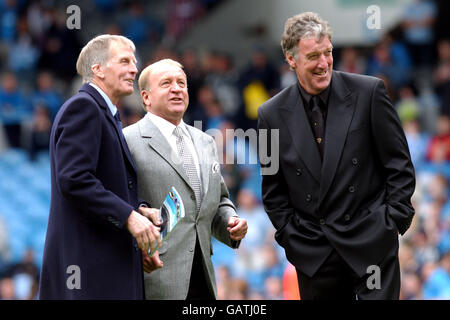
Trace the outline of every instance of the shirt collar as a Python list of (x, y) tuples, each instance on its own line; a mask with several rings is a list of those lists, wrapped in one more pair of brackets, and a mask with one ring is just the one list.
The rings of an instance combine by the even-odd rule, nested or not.
[[(328, 87), (320, 93), (317, 95), (323, 103), (324, 107), (328, 105), (329, 92), (330, 94), (331, 80), (330, 83)], [(310, 101), (313, 96), (307, 92), (306, 91), (300, 84), (297, 80), (297, 84), (301, 95), (308, 106), (310, 105)]]
[[(177, 126), (176, 126), (170, 122), (165, 119), (150, 112), (146, 112), (148, 117), (153, 123), (161, 132), (165, 138), (169, 141), (169, 140)], [(190, 137), (185, 124), (183, 120), (181, 118), (181, 122), (178, 126), (185, 136)]]
[(90, 85), (96, 89), (104, 99), (107, 105), (113, 116), (114, 117), (117, 111), (117, 108), (112, 102), (105, 92), (92, 82), (89, 82), (89, 86)]

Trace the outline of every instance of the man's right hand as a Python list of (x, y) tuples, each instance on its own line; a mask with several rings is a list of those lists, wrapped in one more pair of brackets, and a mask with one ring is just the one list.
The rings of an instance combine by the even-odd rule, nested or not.
[(151, 256), (153, 257), (149, 257), (146, 251), (144, 252), (145, 251), (142, 252), (143, 258), (143, 268), (145, 272), (149, 273), (155, 270), (163, 267), (163, 262), (160, 260), (159, 256), (159, 252), (157, 251)]
[(155, 242), (157, 242), (159, 246), (161, 245), (160, 232), (159, 234), (160, 228), (155, 226), (148, 218), (144, 216), (133, 210), (127, 220), (127, 228), (132, 235), (136, 240), (138, 244), (141, 249), (147, 251), (149, 247), (154, 250), (156, 245)]

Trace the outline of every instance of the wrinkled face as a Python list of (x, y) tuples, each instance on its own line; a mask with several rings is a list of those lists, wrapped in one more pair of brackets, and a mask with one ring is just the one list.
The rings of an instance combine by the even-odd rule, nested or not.
[(296, 59), (287, 53), (286, 58), (289, 64), (295, 71), (299, 81), (303, 88), (310, 94), (317, 95), (329, 86), (331, 80), (333, 63), (332, 49), (333, 47), (328, 37), (324, 37), (318, 41), (317, 41), (315, 37), (310, 37), (299, 40), (298, 46), (297, 59)]
[(117, 41), (112, 41), (110, 48), (110, 58), (104, 66), (99, 66), (103, 80), (102, 78), (103, 88), (114, 104), (117, 104), (119, 99), (124, 96), (132, 94), (134, 89), (134, 81), (137, 73), (136, 60), (133, 50), (129, 46)]
[(147, 107), (147, 110), (155, 114), (176, 125), (179, 124), (189, 104), (189, 100), (186, 75), (182, 69), (174, 65), (168, 64), (162, 64), (152, 71), (149, 77), (149, 86), (150, 90), (144, 90), (141, 92), (144, 103)]

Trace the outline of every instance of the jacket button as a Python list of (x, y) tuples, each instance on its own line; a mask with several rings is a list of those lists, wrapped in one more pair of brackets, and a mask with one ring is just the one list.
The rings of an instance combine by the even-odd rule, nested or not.
[(320, 219), (319, 221), (320, 225), (325, 225), (325, 219)]
[(194, 250), (194, 248), (190, 247), (189, 250), (189, 252), (193, 252)]
[(353, 165), (357, 165), (358, 163), (358, 159), (357, 158), (353, 158), (352, 161)]
[(355, 188), (353, 185), (349, 187), (349, 191), (350, 193), (354, 193), (355, 192)]
[(131, 189), (133, 188), (133, 183), (134, 185), (133, 181), (129, 181), (128, 184), (128, 188)]
[(134, 244), (135, 250), (138, 251), (139, 251), (139, 248), (137, 244), (135, 242)]
[(303, 173), (302, 172), (301, 169), (297, 169), (296, 171), (296, 175), (299, 176)]
[(191, 194), (190, 198), (193, 200), (195, 200), (195, 195), (193, 194)]
[(311, 194), (307, 194), (306, 199), (307, 202), (309, 202), (313, 199), (312, 198)]
[(348, 214), (347, 214), (344, 216), (344, 220), (347, 221), (351, 220), (350, 219), (350, 215)]

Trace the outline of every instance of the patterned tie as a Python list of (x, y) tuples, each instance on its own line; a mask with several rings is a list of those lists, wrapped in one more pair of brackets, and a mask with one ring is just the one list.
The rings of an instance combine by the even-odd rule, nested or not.
[(198, 176), (196, 167), (193, 158), (185, 141), (182, 133), (180, 127), (175, 127), (174, 134), (176, 138), (176, 143), (178, 151), (178, 154), (182, 162), (183, 167), (187, 175), (191, 185), (195, 193), (197, 208), (197, 212), (199, 211), (201, 202), (201, 184)]
[(319, 97), (317, 96), (313, 96), (310, 100), (311, 113), (313, 122), (313, 129), (317, 144), (318, 144), (319, 149), (321, 157), (323, 160), (324, 146), (324, 120), (322, 112), (319, 104), (320, 102)]

